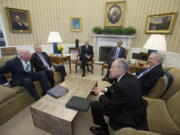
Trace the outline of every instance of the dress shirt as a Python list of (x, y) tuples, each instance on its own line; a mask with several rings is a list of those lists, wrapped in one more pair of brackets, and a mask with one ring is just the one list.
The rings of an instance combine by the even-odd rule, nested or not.
[(23, 67), (26, 72), (30, 72), (31, 70), (31, 66), (30, 61), (25, 61), (19, 57), (19, 58), (22, 63)]
[(118, 58), (119, 54), (121, 48), (119, 47), (117, 47), (116, 50), (114, 57), (115, 59)]

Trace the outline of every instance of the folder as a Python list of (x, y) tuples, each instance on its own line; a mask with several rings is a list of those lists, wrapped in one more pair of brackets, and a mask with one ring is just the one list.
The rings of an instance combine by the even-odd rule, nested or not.
[(88, 111), (89, 107), (91, 103), (91, 101), (87, 99), (80, 97), (74, 96), (67, 102), (66, 107), (80, 111)]

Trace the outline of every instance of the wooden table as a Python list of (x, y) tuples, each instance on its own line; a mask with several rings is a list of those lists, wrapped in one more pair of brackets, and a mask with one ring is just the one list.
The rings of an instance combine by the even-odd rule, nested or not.
[(49, 95), (46, 95), (42, 98), (36, 102), (30, 107), (34, 123), (35, 126), (53, 134), (54, 135), (73, 135), (73, 122), (79, 111), (78, 111), (71, 109), (65, 107), (65, 105), (69, 100), (72, 96), (77, 96), (85, 98), (87, 98), (89, 94), (91, 89), (96, 85), (97, 85), (97, 81), (93, 80), (83, 79), (79, 77), (70, 77), (60, 85), (69, 89), (69, 92), (63, 96), (57, 99)]
[(70, 56), (60, 56), (50, 55), (49, 57), (51, 61), (52, 61), (57, 64), (64, 64), (64, 62), (69, 61), (69, 70), (71, 75), (71, 60)]

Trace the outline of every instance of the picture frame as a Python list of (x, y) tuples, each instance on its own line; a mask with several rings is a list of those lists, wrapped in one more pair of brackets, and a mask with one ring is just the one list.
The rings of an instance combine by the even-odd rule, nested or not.
[(6, 7), (6, 11), (9, 24), (10, 31), (16, 33), (31, 33), (32, 31), (30, 19), (29, 12), (28, 10), (24, 10), (20, 9), (10, 8)]
[(105, 15), (104, 26), (114, 26), (116, 27), (123, 26), (125, 13), (125, 3), (126, 5), (125, 1), (118, 1), (114, 2), (106, 2), (105, 5)]
[(169, 13), (165, 13), (161, 14), (149, 15), (147, 18), (145, 29), (145, 33), (161, 34), (168, 34), (173, 32), (173, 27), (174, 29), (176, 18), (177, 18), (177, 14), (176, 12), (173, 12)]
[(70, 19), (70, 23), (71, 31), (74, 32), (81, 32), (82, 30), (82, 18), (80, 17), (71, 17)]

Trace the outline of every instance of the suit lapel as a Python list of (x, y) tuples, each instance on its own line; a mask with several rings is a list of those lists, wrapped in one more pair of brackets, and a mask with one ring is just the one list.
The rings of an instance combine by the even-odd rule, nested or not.
[(38, 61), (42, 64), (43, 64), (42, 60), (40, 58), (37, 54), (36, 52), (35, 54), (36, 56)]

